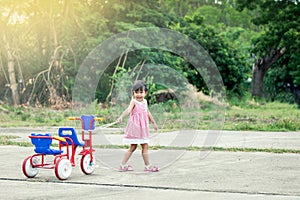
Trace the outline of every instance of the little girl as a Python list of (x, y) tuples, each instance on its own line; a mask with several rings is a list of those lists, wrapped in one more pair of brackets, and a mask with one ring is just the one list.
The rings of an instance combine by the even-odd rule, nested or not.
[(158, 129), (157, 125), (150, 112), (147, 105), (147, 100), (143, 98), (147, 95), (148, 90), (144, 82), (139, 80), (134, 83), (132, 87), (132, 99), (128, 107), (117, 120), (118, 123), (121, 123), (124, 117), (130, 114), (129, 120), (125, 129), (124, 143), (130, 144), (130, 148), (125, 154), (118, 171), (133, 171), (133, 167), (127, 164), (128, 160), (136, 149), (138, 144), (140, 144), (142, 148), (142, 155), (144, 162), (145, 166), (144, 171), (151, 172), (155, 172), (159, 171), (158, 167), (151, 165), (149, 161), (148, 151), (149, 135), (149, 120), (153, 125), (156, 132)]

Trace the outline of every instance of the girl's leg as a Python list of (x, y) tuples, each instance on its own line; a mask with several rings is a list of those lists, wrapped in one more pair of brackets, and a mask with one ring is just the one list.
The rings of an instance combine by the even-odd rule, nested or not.
[(149, 161), (148, 149), (149, 147), (147, 143), (145, 144), (141, 144), (142, 148), (142, 154), (145, 165), (145, 167), (144, 171), (151, 172), (158, 172), (159, 170), (160, 169), (156, 166), (152, 166)]
[(132, 154), (136, 149), (137, 148), (137, 144), (131, 144), (129, 149), (125, 154), (123, 159), (121, 163), (122, 165), (126, 165), (126, 164), (130, 158)]
[(142, 156), (145, 164), (147, 167), (150, 163), (149, 162), (148, 147), (149, 148), (147, 143), (143, 144), (141, 144), (142, 148)]

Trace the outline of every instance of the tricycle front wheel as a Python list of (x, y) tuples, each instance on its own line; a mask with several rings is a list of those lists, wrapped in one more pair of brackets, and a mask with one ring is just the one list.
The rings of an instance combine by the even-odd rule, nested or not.
[(81, 169), (84, 174), (89, 175), (93, 173), (95, 169), (95, 158), (93, 157), (92, 161), (91, 159), (91, 155), (89, 154), (85, 154), (87, 155), (83, 155), (81, 159)]

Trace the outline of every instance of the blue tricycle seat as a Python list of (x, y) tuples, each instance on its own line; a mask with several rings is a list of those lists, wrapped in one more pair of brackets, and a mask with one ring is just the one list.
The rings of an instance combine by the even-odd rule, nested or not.
[[(59, 137), (63, 137), (63, 138), (67, 137), (72, 139), (74, 145), (77, 146), (84, 146), (84, 143), (79, 141), (74, 128), (66, 127), (62, 127), (64, 128), (59, 128), (58, 131), (58, 135)], [(67, 140), (68, 145), (72, 145), (72, 142), (69, 140)], [(62, 142), (63, 145), (65, 145), (65, 142)]]
[[(31, 138), (31, 141), (32, 143), (35, 147), (34, 151), (37, 153), (42, 154), (46, 154), (57, 155), (62, 153), (63, 152), (62, 150), (52, 149), (51, 150), (50, 146), (52, 142), (51, 134), (47, 133), (48, 134), (40, 134), (32, 133), (31, 136), (45, 136), (47, 137), (45, 138)], [(49, 138), (47, 138), (48, 135)]]

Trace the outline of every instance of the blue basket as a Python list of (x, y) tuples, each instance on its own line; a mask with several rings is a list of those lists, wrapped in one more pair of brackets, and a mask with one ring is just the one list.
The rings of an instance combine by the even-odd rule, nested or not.
[(47, 133), (48, 134), (40, 134), (32, 133), (31, 136), (45, 136), (50, 138), (41, 138), (43, 137), (37, 138), (31, 138), (31, 141), (32, 143), (35, 147), (34, 151), (37, 153), (42, 154), (50, 154), (55, 155), (60, 154), (64, 151), (61, 150), (51, 149), (50, 146), (52, 143), (52, 141), (51, 134)]

